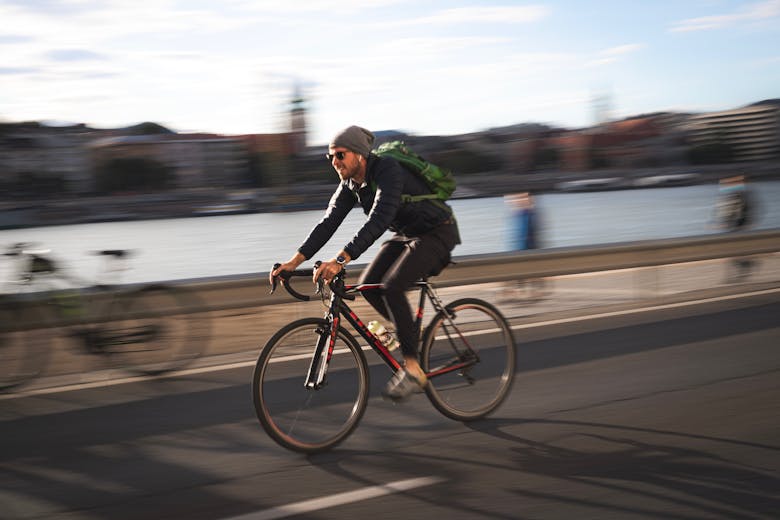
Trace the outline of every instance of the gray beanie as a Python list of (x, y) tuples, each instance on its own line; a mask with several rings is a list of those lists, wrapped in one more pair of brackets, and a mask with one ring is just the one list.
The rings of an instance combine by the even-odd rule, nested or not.
[(353, 125), (340, 131), (331, 141), (330, 147), (344, 147), (367, 158), (371, 150), (375, 138), (373, 133), (366, 129), (358, 126)]

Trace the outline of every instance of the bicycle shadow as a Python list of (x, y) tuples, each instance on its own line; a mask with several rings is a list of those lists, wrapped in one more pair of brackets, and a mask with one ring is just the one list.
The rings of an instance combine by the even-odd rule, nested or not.
[[(555, 517), (554, 511), (675, 518), (711, 517), (752, 518), (757, 515), (771, 517), (780, 509), (777, 491), (780, 483), (771, 461), (776, 461), (780, 447), (731, 439), (664, 430), (583, 421), (540, 419), (490, 419), (466, 425), (467, 429), (488, 438), (475, 442), (481, 455), (459, 452), (452, 455), (413, 447), (401, 447), (391, 453), (368, 450), (338, 450), (332, 453), (308, 457), (310, 463), (330, 472), (366, 485), (376, 485), (364, 476), (367, 460), (374, 461), (377, 473), (397, 472), (408, 475), (410, 468), (424, 468), (425, 474), (445, 477), (450, 482), (417, 491), (407, 491), (414, 499), (461, 512), (468, 511), (476, 516), (485, 515), (488, 511), (472, 507), (473, 499), (452, 490), (479, 488), (481, 484), (473, 482), (481, 470), (509, 474), (512, 478), (501, 478), (502, 490), (519, 508), (512, 514), (488, 513), (495, 518), (521, 518), (525, 507), (543, 507)], [(753, 459), (767, 461), (765, 467), (740, 461), (735, 454), (735, 449), (754, 450)], [(357, 460), (362, 462), (355, 471), (348, 467)]]
[[(513, 459), (521, 471), (585, 485), (600, 490), (621, 493), (642, 502), (655, 503), (662, 502), (675, 508), (684, 507), (701, 513), (721, 515), (734, 518), (753, 514), (772, 514), (780, 508), (777, 492), (780, 487), (776, 469), (748, 464), (720, 454), (722, 444), (762, 451), (762, 460), (777, 460), (780, 447), (732, 439), (647, 428), (570, 420), (533, 419), (511, 420), (495, 419), (469, 425), (471, 429), (512, 443)], [(575, 429), (569, 433), (571, 442), (541, 442), (505, 431), (510, 427), (532, 425)], [(595, 507), (607, 506), (596, 501), (569, 497), (554, 493), (543, 494), (516, 488), (513, 492), (522, 497), (537, 497)], [(632, 508), (613, 507), (613, 509), (637, 512)]]

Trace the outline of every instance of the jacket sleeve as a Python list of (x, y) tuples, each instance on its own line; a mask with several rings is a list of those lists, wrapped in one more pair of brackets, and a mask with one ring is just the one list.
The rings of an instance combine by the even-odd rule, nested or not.
[(389, 228), (396, 216), (401, 205), (401, 197), (404, 181), (403, 172), (400, 165), (395, 160), (381, 160), (376, 163), (376, 168), (367, 176), (367, 183), (377, 185), (373, 203), (368, 213), (368, 218), (349, 243), (344, 247), (344, 251), (348, 253), (353, 260), (357, 258), (369, 248)]
[(320, 221), (312, 230), (304, 242), (297, 250), (308, 260), (321, 249), (334, 234), (356, 202), (353, 192), (342, 182), (335, 191), (330, 200), (324, 216)]

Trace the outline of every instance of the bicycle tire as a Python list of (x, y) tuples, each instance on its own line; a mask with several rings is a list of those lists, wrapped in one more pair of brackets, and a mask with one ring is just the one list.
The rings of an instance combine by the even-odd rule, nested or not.
[(162, 284), (154, 284), (125, 293), (117, 293), (108, 307), (107, 316), (101, 319), (97, 327), (96, 341), (102, 352), (109, 355), (119, 368), (135, 374), (157, 375), (183, 369), (203, 354), (210, 335), (210, 320), (201, 312), (190, 292)]
[(258, 419), (269, 436), (280, 445), (293, 451), (310, 454), (329, 450), (345, 440), (356, 428), (365, 410), (369, 394), (369, 372), (364, 353), (355, 339), (345, 328), (339, 327), (336, 336), (337, 340), (324, 385), (317, 390), (306, 388), (304, 384), (320, 333), (328, 323), (322, 318), (304, 318), (288, 324), (274, 334), (261, 351), (254, 371), (252, 389), (254, 406)]
[(426, 389), (427, 396), (437, 410), (449, 418), (463, 422), (476, 420), (484, 417), (498, 408), (509, 394), (514, 378), (516, 362), (516, 343), (509, 323), (496, 307), (480, 299), (464, 298), (452, 302), (434, 316), (425, 331), (420, 355), (422, 368), (428, 373), (434, 372), (450, 363), (462, 361), (470, 356), (467, 343), (477, 355), (473, 364), (464, 369), (430, 377)]
[(0, 391), (7, 391), (15, 389), (28, 383), (40, 376), (46, 368), (50, 352), (50, 347), (53, 340), (53, 333), (43, 316), (41, 306), (21, 301), (15, 298), (7, 297), (0, 302)]

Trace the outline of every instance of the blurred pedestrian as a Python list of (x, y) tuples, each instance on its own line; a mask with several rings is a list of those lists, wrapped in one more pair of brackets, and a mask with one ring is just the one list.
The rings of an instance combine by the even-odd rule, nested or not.
[(752, 201), (746, 184), (744, 175), (731, 176), (733, 177), (724, 178), (719, 181), (719, 189), (718, 198), (716, 202), (716, 218), (719, 228), (725, 231), (737, 231), (745, 229), (752, 223)]
[[(717, 227), (726, 232), (738, 232), (748, 229), (753, 223), (755, 211), (755, 206), (751, 195), (748, 189), (744, 175), (738, 175), (720, 179), (718, 194), (715, 209), (715, 218)], [(752, 258), (743, 257), (734, 259), (732, 263), (733, 267), (727, 275), (726, 280), (728, 282), (745, 280), (754, 268)]]
[(507, 196), (506, 200), (510, 207), (511, 213), (511, 249), (515, 251), (522, 250), (529, 250), (537, 248), (537, 218), (534, 198), (528, 191)]
[[(528, 191), (508, 195), (504, 198), (510, 209), (510, 232), (509, 243), (512, 251), (527, 251), (539, 248), (539, 217), (534, 196)], [(541, 278), (522, 278), (513, 283), (513, 287), (509, 288), (509, 291), (518, 290), (525, 293), (526, 298), (537, 300), (543, 296), (545, 281)]]

